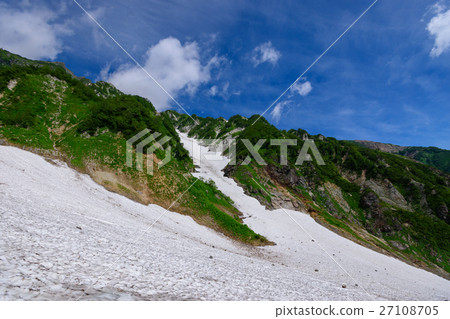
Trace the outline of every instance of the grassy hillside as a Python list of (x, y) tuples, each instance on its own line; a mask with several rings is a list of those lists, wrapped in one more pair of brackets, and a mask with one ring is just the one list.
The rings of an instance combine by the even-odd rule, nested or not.
[[(111, 190), (143, 203), (154, 203), (192, 217), (198, 222), (240, 241), (256, 245), (268, 244), (267, 240), (243, 224), (239, 212), (228, 197), (222, 194), (212, 183), (196, 179), (190, 174), (194, 169), (192, 161), (181, 144), (175, 128), (188, 132), (192, 137), (214, 139), (247, 139), (254, 145), (261, 139), (294, 139), (298, 145), (289, 147), (287, 166), (280, 163), (280, 147), (264, 144), (259, 153), (268, 165), (259, 165), (254, 161), (245, 166), (243, 160), (251, 154), (242, 142), (238, 142), (236, 148), (237, 165), (227, 165), (225, 173), (236, 180), (247, 192), (269, 208), (283, 207), (309, 212), (318, 222), (335, 231), (364, 245), (447, 276), (450, 271), (450, 220), (448, 210), (450, 203), (449, 174), (403, 156), (372, 149), (347, 141), (341, 141), (320, 135), (313, 136), (301, 129), (285, 131), (279, 130), (262, 118), (255, 125), (251, 125), (259, 116), (248, 118), (237, 115), (228, 120), (194, 116), (198, 125), (188, 116), (170, 110), (159, 114), (148, 100), (135, 96), (127, 95), (105, 82), (92, 83), (86, 79), (76, 77), (61, 64), (28, 60), (0, 49), (0, 143), (15, 145), (46, 156), (62, 159), (77, 170), (90, 174), (94, 180)], [(126, 165), (126, 140), (145, 128), (170, 137), (172, 161), (150, 175)], [(306, 161), (301, 165), (294, 165), (306, 139), (313, 139), (325, 162), (323, 166), (314, 161)], [(425, 152), (412, 150), (416, 156), (423, 154), (422, 161), (435, 165), (447, 160), (446, 154), (432, 149)], [(157, 163), (165, 157), (164, 151), (158, 151), (147, 160)]]
[(408, 147), (397, 154), (399, 154), (411, 158), (431, 166), (433, 166), (445, 172), (450, 173), (450, 150), (446, 150), (434, 147)]
[[(247, 119), (236, 115), (228, 120), (195, 117), (200, 125), (195, 125), (191, 118), (169, 110), (167, 114), (173, 119), (180, 130), (187, 131), (192, 137), (219, 139), (233, 137), (238, 138), (236, 150), (238, 164), (226, 166), (225, 172), (243, 186), (246, 192), (256, 198), (269, 208), (285, 207), (309, 212), (316, 220), (339, 233), (367, 246), (442, 274), (450, 272), (450, 220), (448, 210), (450, 203), (449, 175), (434, 168), (402, 156), (370, 149), (351, 142), (338, 140), (320, 135), (312, 136), (302, 129), (286, 131), (278, 129), (262, 118), (255, 124), (251, 125), (258, 116)], [(258, 165), (254, 160), (248, 165), (243, 165), (243, 161), (250, 153), (241, 140), (248, 139), (254, 146), (259, 139), (295, 139), (298, 145), (288, 147), (288, 165), (280, 165), (280, 146), (270, 146), (268, 142), (258, 151), (268, 165)], [(324, 160), (325, 166), (318, 165), (316, 161), (306, 161), (300, 166), (295, 163), (306, 138), (313, 139)]]
[(423, 163), (434, 167), (444, 172), (450, 173), (450, 150), (441, 149), (436, 147), (407, 147), (390, 144), (381, 143), (377, 142), (356, 140), (357, 141), (353, 141), (358, 144), (375, 150), (379, 150), (390, 153), (394, 154), (398, 154), (418, 161)]
[[(171, 210), (192, 216), (196, 221), (243, 242), (257, 245), (269, 243), (265, 238), (255, 233), (241, 222), (241, 213), (233, 206), (231, 200), (221, 193), (212, 183), (195, 179), (190, 173), (194, 168), (186, 150), (182, 146), (170, 118), (165, 114), (159, 115), (149, 101), (143, 98), (124, 94), (106, 82), (92, 83), (86, 79), (76, 77), (61, 64), (28, 60), (0, 49), (0, 140), (4, 144), (15, 145), (46, 156), (60, 158), (76, 169), (89, 174), (99, 183), (111, 190), (143, 203), (155, 203)], [(149, 175), (132, 167), (126, 167), (126, 140), (145, 128), (170, 137), (171, 155), (172, 160), (166, 165), (155, 171), (154, 175)], [(158, 162), (165, 157), (164, 151), (157, 151), (151, 161)]]

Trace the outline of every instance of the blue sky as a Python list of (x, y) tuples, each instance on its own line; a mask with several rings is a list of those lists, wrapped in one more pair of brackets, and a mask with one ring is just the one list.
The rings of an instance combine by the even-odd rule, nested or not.
[[(77, 0), (190, 114), (227, 118), (235, 114), (249, 116), (262, 113), (374, 0), (236, 1), (151, 1)], [(319, 133), (341, 139), (365, 139), (403, 145), (436, 146), (450, 150), (450, 1), (400, 0), (379, 0), (370, 11), (331, 48), (315, 66), (264, 115), (270, 122), (282, 129), (302, 128), (313, 134)], [(171, 108), (182, 111), (120, 48), (97, 27), (73, 1), (39, 1), (0, 1), (0, 47), (30, 58), (61, 61), (77, 74), (95, 80), (109, 80), (123, 91), (146, 96), (161, 110)]]

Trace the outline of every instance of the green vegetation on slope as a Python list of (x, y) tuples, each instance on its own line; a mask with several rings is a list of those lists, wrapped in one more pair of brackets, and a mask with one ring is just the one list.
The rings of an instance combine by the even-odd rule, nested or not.
[(450, 150), (445, 150), (434, 147), (408, 147), (398, 153), (401, 155), (406, 156), (414, 159), (421, 162), (435, 167), (445, 172), (450, 173)]
[[(171, 209), (191, 216), (199, 222), (241, 241), (253, 244), (267, 244), (267, 240), (254, 232), (241, 222), (238, 211), (232, 204), (231, 200), (225, 196), (211, 183), (195, 179), (190, 173), (193, 169), (193, 163), (181, 143), (171, 120), (167, 114), (158, 115), (150, 101), (137, 96), (125, 95), (106, 82), (92, 83), (86, 79), (74, 77), (62, 64), (27, 60), (0, 49), (0, 139), (4, 139), (13, 145), (25, 147), (39, 152), (48, 151), (57, 151), (60, 158), (65, 160), (73, 167), (89, 174), (98, 182), (109, 188), (133, 199), (147, 203), (151, 202), (167, 207), (178, 199)], [(154, 175), (148, 175), (134, 168), (126, 166), (126, 140), (145, 128), (170, 137), (171, 161), (166, 165), (158, 169), (156, 164)], [(156, 163), (165, 157), (165, 152), (157, 150), (153, 159)]]
[(436, 147), (417, 147), (413, 146), (407, 147), (384, 143), (367, 141), (361, 141), (359, 140), (350, 142), (372, 149), (387, 152), (404, 156), (434, 167), (446, 173), (450, 173), (450, 150), (441, 149)]
[[(238, 115), (234, 116), (227, 121), (223, 119), (201, 118), (194, 115), (198, 126), (187, 116), (169, 110), (168, 114), (175, 122), (178, 128), (197, 138), (225, 138), (231, 131), (237, 139), (236, 150), (237, 165), (226, 166), (225, 173), (243, 186), (247, 193), (257, 198), (262, 204), (275, 209), (280, 201), (276, 199), (289, 197), (292, 204), (300, 202), (298, 209), (306, 209), (332, 227), (336, 227), (349, 234), (360, 243), (377, 246), (399, 257), (421, 262), (430, 266), (434, 264), (450, 272), (450, 220), (448, 209), (450, 202), (449, 175), (424, 164), (396, 154), (387, 153), (365, 147), (351, 141), (339, 141), (331, 137), (326, 138), (320, 135), (312, 136), (302, 129), (285, 131), (279, 130), (262, 118), (256, 124), (250, 125), (259, 117), (255, 115), (248, 119)], [(294, 165), (304, 143), (304, 138), (313, 139), (326, 165), (318, 165), (316, 161), (306, 161), (300, 166)], [(248, 165), (242, 165), (245, 158), (252, 155), (242, 142), (245, 138), (255, 145), (260, 138), (267, 140), (259, 152), (267, 165), (258, 165), (254, 160)], [(280, 146), (270, 146), (269, 139), (284, 139), (294, 139), (298, 145), (288, 147), (288, 166), (280, 165)], [(436, 154), (444, 154), (436, 150)]]

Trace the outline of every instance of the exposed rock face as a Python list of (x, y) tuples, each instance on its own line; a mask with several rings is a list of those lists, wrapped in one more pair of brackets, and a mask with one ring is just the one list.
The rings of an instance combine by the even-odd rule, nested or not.
[(360, 203), (361, 207), (369, 209), (372, 212), (381, 211), (381, 207), (379, 198), (378, 197), (374, 192), (370, 191), (366, 191), (361, 197)]
[[(306, 181), (304, 177), (298, 176), (295, 171), (287, 167), (283, 167), (279, 169), (274, 166), (271, 168), (270, 164), (267, 168), (266, 173), (269, 174), (271, 181), (277, 183), (277, 186), (273, 187), (269, 187), (265, 185), (269, 190), (270, 194), (270, 203), (267, 199), (268, 194), (260, 188), (255, 188), (251, 186), (247, 186), (241, 185), (247, 195), (255, 197), (263, 205), (271, 209), (277, 209), (281, 208), (295, 210), (305, 212), (309, 209), (305, 203), (294, 196), (285, 189), (286, 186), (290, 187), (294, 187), (297, 185), (306, 185)], [(224, 175), (228, 177), (232, 177), (234, 172), (235, 166), (230, 165), (225, 167), (224, 171)]]
[(399, 222), (394, 222), (390, 224), (383, 213), (383, 209), (381, 205), (381, 202), (376, 193), (371, 190), (367, 189), (361, 194), (360, 206), (366, 210), (366, 217), (368, 221), (365, 227), (371, 232), (378, 235), (381, 235), (380, 232), (389, 233), (395, 230), (400, 230), (402, 226)]
[(411, 207), (409, 206), (407, 201), (399, 191), (395, 187), (390, 181), (386, 179), (382, 181), (370, 179), (366, 179), (366, 175), (364, 170), (359, 177), (356, 173), (351, 173), (346, 171), (342, 171), (342, 176), (348, 180), (357, 184), (363, 188), (368, 188), (375, 192), (381, 200), (393, 206), (406, 210), (411, 211)]
[(437, 216), (443, 219), (447, 222), (449, 222), (450, 219), (449, 212), (447, 205), (444, 203), (443, 203), (438, 207), (437, 212)]
[(271, 195), (272, 195), (271, 200), (271, 207), (275, 209), (279, 208), (283, 208), (292, 210), (307, 211), (307, 209), (305, 205), (300, 201), (289, 195), (282, 192), (273, 192), (272, 190)]
[(364, 185), (366, 181), (366, 172), (364, 169), (361, 173), (361, 175), (359, 175), (354, 172), (350, 172), (345, 170), (341, 170), (340, 172), (342, 176), (343, 177), (349, 181), (357, 184), (360, 186), (364, 186)]
[[(425, 189), (424, 184), (418, 182), (414, 180), (411, 180), (410, 185), (411, 183), (410, 187), (412, 187), (416, 189), (417, 191), (417, 196), (419, 200), (419, 204), (421, 209), (425, 212), (429, 213), (431, 212), (431, 208), (430, 210), (426, 197)], [(416, 199), (412, 198), (409, 200), (413, 201)]]
[(371, 149), (379, 150), (384, 152), (393, 153), (397, 153), (405, 149), (406, 149), (406, 147), (397, 145), (383, 143), (370, 141), (364, 140), (356, 140), (354, 141), (362, 145)]
[(313, 195), (313, 199), (316, 204), (321, 201), (326, 207), (329, 212), (335, 217), (339, 219), (341, 218), (340, 212), (338, 210), (335, 206), (331, 199), (324, 190), (323, 187), (321, 190), (320, 188), (318, 192), (321, 197), (322, 197), (322, 201), (319, 196)]
[(398, 207), (405, 210), (412, 210), (408, 205), (408, 203), (403, 196), (394, 186), (389, 180), (386, 179), (382, 181), (370, 180), (366, 180), (363, 187), (369, 188), (375, 192), (379, 196), (381, 200), (393, 206)]
[(15, 79), (11, 80), (7, 85), (7, 87), (9, 90), (13, 90), (17, 84), (19, 82)]
[(394, 241), (392, 240), (388, 242), (394, 247), (400, 250), (404, 250), (408, 248), (409, 247), (403, 244), (398, 241)]
[(343, 197), (341, 189), (336, 185), (332, 183), (328, 182), (327, 181), (324, 185), (326, 189), (330, 194), (333, 198), (345, 212), (350, 212), (351, 208), (347, 202)]
[(277, 167), (273, 165), (269, 165), (267, 168), (267, 171), (272, 180), (275, 180), (282, 184), (286, 186), (294, 187), (299, 185), (306, 188), (307, 184), (306, 179), (302, 176), (298, 176), (295, 170), (287, 166)]
[(383, 217), (379, 197), (372, 191), (367, 191), (362, 194), (360, 201), (360, 206), (366, 210), (366, 218), (369, 220), (373, 220), (373, 222), (367, 223), (366, 227), (369, 231), (373, 233), (377, 233), (378, 229), (382, 228), (385, 224)]

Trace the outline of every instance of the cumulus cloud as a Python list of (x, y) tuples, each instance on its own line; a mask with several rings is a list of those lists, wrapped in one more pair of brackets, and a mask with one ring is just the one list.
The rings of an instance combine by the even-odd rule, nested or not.
[(307, 96), (312, 90), (312, 86), (310, 82), (308, 81), (304, 82), (298, 82), (294, 84), (291, 88), (291, 91), (302, 96)]
[(274, 66), (281, 57), (281, 53), (273, 47), (272, 43), (270, 41), (257, 46), (253, 51), (252, 58), (253, 64), (254, 62), (255, 67), (262, 63), (268, 62), (272, 64)]
[(444, 12), (445, 8), (440, 4), (436, 4), (434, 8), (435, 8), (436, 15), (431, 19), (427, 25), (427, 30), (434, 39), (434, 45), (430, 53), (431, 57), (437, 57), (439, 56), (450, 48), (450, 9)]
[(281, 117), (283, 110), (289, 103), (289, 101), (283, 101), (285, 102), (280, 102), (276, 104), (274, 108), (271, 112), (270, 114), (275, 123), (278, 123)]
[(0, 47), (31, 59), (55, 59), (58, 54), (62, 52), (62, 42), (60, 36), (69, 32), (62, 26), (54, 23), (57, 16), (54, 12), (41, 8), (35, 8), (28, 5), (24, 5), (19, 9), (10, 7), (5, 4), (0, 4)]
[[(191, 95), (195, 93), (200, 85), (209, 81), (211, 68), (220, 63), (220, 59), (216, 57), (212, 58), (206, 65), (202, 65), (199, 54), (199, 48), (196, 42), (187, 43), (182, 45), (178, 39), (170, 37), (161, 40), (155, 45), (149, 48), (146, 54), (146, 60), (142, 67), (157, 80), (166, 91), (174, 97), (181, 92), (186, 92)], [(138, 66), (127, 64), (120, 67), (115, 71), (111, 73), (103, 71), (103, 79), (112, 83), (118, 88), (126, 93), (139, 95), (148, 98), (158, 110), (163, 110), (169, 108), (171, 103), (171, 98)]]

